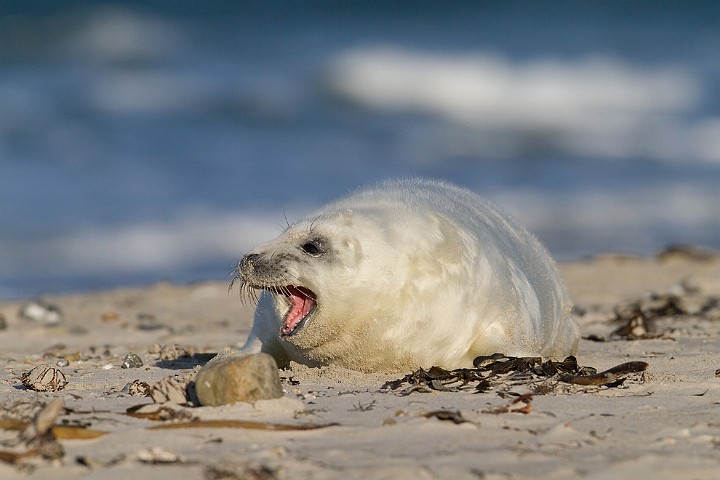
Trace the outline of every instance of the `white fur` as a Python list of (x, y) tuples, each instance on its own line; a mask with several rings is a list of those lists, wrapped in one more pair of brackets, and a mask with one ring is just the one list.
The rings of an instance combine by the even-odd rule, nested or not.
[[(287, 306), (284, 297), (262, 292), (252, 331), (244, 347), (245, 352), (268, 351), (282, 365), (291, 360), (311, 365), (334, 364), (362, 371), (397, 371), (437, 365), (447, 368), (470, 367), (475, 356), (500, 352), (508, 355), (559, 357), (576, 352), (579, 330), (570, 315), (571, 303), (549, 255), (535, 238), (503, 212), (469, 191), (443, 182), (416, 179), (388, 182), (356, 193), (331, 204), (296, 223), (275, 240), (252, 251), (261, 255), (292, 254), (298, 261), (282, 261), (289, 277), (317, 294), (318, 308), (303, 328), (287, 339), (278, 335)], [(303, 254), (298, 247), (315, 233), (330, 239), (332, 252), (318, 259)]]

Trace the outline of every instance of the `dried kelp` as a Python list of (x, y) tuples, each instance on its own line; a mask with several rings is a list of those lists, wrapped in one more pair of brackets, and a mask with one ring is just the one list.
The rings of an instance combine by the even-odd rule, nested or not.
[(155, 421), (192, 421), (198, 419), (189, 410), (176, 404), (140, 404), (126, 409), (126, 415), (136, 418)]
[[(91, 439), (98, 438), (106, 434), (106, 432), (90, 429), (84, 426), (76, 425), (56, 425), (51, 427), (51, 431), (55, 438), (63, 440), (68, 439)], [(0, 429), (14, 431), (25, 431), (32, 423), (17, 420), (5, 419), (0, 419)]]
[(629, 374), (644, 371), (649, 365), (644, 362), (629, 362), (600, 373), (593, 367), (579, 366), (575, 357), (571, 355), (562, 361), (555, 361), (538, 357), (508, 357), (502, 354), (477, 357), (474, 361), (475, 368), (467, 368), (448, 370), (435, 366), (427, 370), (420, 369), (397, 380), (386, 382), (381, 388), (395, 391), (402, 396), (415, 392), (446, 391), (467, 391), (481, 393), (502, 387), (507, 388), (518, 385), (526, 385), (536, 394), (550, 393), (558, 382), (580, 385), (597, 385), (611, 387), (622, 384), (623, 377)]
[(581, 385), (602, 385), (615, 386), (612, 384), (619, 381), (625, 376), (629, 374), (643, 372), (648, 368), (649, 364), (641, 361), (634, 361), (621, 364), (599, 373), (587, 375), (560, 375), (559, 380), (566, 383)]
[(195, 421), (176, 423), (169, 423), (157, 425), (147, 428), (152, 430), (167, 429), (192, 428), (233, 428), (263, 430), (274, 431), (299, 431), (320, 429), (338, 425), (337, 423), (319, 424), (303, 424), (299, 425), (287, 424), (281, 424), (266, 422), (262, 422), (239, 420), (195, 420)]
[(460, 411), (446, 410), (435, 410), (425, 413), (423, 416), (426, 418), (436, 418), (442, 421), (449, 421), (458, 424), (469, 422), (462, 415)]

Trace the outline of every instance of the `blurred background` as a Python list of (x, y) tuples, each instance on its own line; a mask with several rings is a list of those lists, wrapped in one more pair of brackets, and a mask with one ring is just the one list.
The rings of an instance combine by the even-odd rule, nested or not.
[(388, 177), (424, 176), (442, 178), (461, 184), (496, 202), (535, 232), (559, 260), (574, 260), (605, 252), (651, 255), (667, 245), (681, 243), (720, 248), (720, 2), (546, 2), (505, 0), (496, 2), (356, 1), (51, 1), (0, 2), (0, 299), (168, 280), (180, 282), (228, 278), (228, 271), (244, 252), (280, 233), (285, 223), (346, 192)]

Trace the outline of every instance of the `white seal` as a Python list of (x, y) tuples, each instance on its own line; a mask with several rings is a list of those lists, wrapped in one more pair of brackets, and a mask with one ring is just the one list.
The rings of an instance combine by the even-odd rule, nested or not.
[(538, 240), (507, 215), (472, 192), (444, 182), (416, 179), (388, 182), (358, 192), (329, 205), (289, 227), (279, 237), (245, 255), (238, 265), (237, 279), (246, 298), (261, 290), (252, 330), (242, 351), (248, 353), (265, 352), (273, 355), (281, 367), (291, 360), (313, 366), (333, 364), (361, 371), (397, 371), (437, 365), (446, 368), (471, 367), (475, 356), (501, 353), (512, 356), (561, 357), (576, 352), (580, 330), (570, 315), (571, 303), (551, 258)]

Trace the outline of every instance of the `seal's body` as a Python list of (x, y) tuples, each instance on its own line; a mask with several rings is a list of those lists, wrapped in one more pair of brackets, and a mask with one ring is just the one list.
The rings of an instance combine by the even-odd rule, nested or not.
[(292, 360), (309, 365), (337, 364), (347, 368), (365, 371), (396, 371), (436, 365), (446, 368), (471, 367), (475, 356), (502, 353), (507, 355), (561, 357), (576, 351), (580, 331), (570, 315), (571, 304), (551, 258), (535, 237), (494, 206), (469, 191), (447, 183), (425, 180), (406, 180), (383, 183), (330, 204), (288, 228), (281, 236), (246, 255), (238, 265), (238, 279), (245, 294), (261, 290), (252, 331), (242, 351), (250, 353), (262, 351), (273, 355), (281, 366)]

